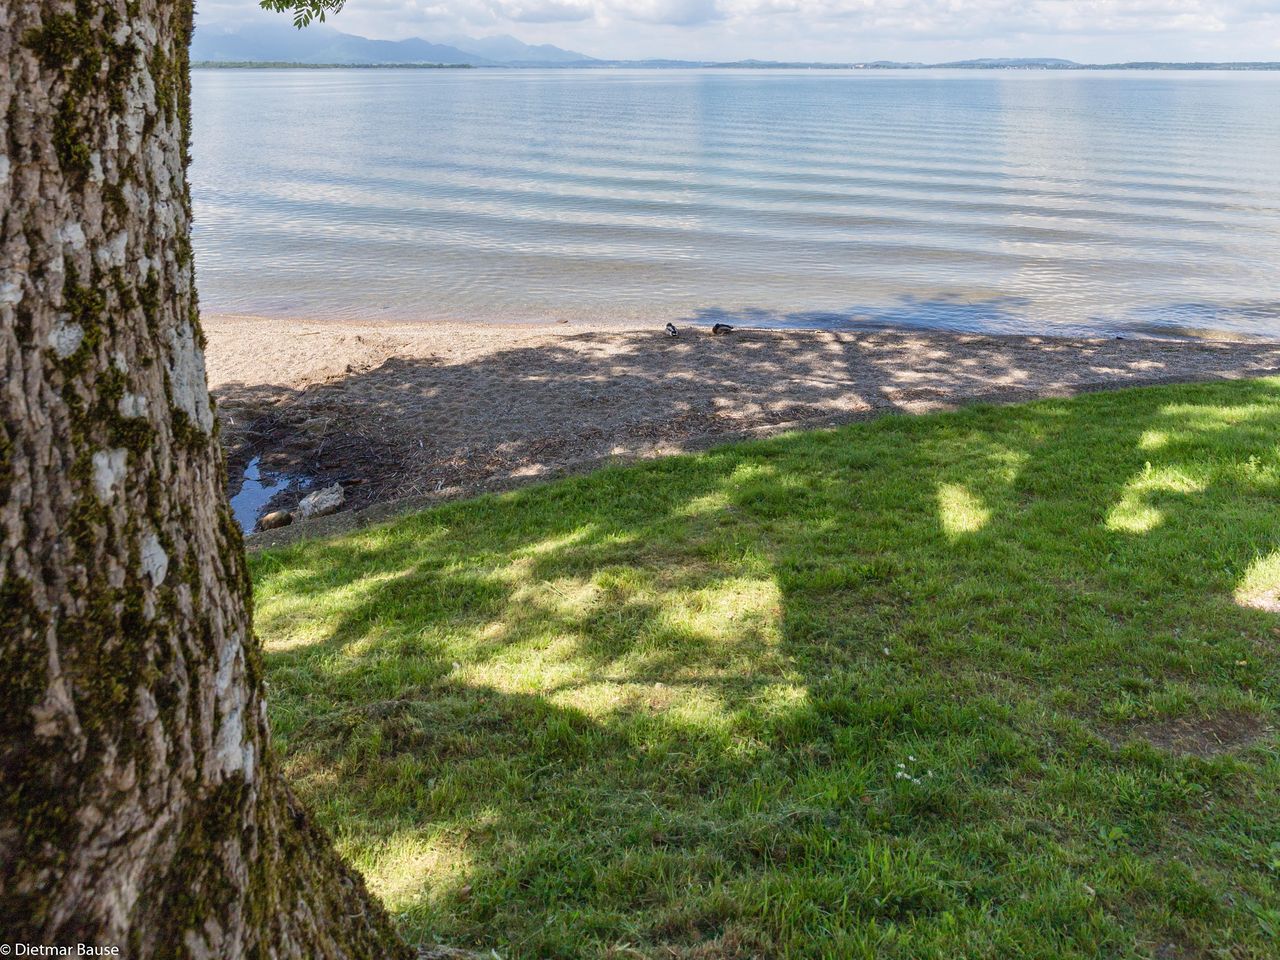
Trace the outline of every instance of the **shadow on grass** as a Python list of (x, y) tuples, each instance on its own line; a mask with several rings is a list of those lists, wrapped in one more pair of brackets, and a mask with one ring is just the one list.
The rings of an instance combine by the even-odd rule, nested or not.
[[(688, 328), (676, 339), (655, 331), (587, 332), (502, 347), (504, 332), (491, 332), (498, 345), (488, 354), (473, 344), (442, 355), (383, 357), (386, 350), (413, 353), (412, 339), (370, 345), (370, 365), (297, 390), (277, 383), (222, 383), (216, 391), (231, 457), (232, 491), (248, 458), (260, 455), (264, 467), (321, 481), (361, 479), (347, 491), (355, 507), (457, 486), (473, 490), (491, 483), (514, 483), (548, 470), (704, 446), (712, 439), (788, 425), (846, 422), (872, 413), (911, 410), (979, 397), (1006, 401), (1126, 382), (1208, 378), (1262, 368), (1280, 369), (1278, 345), (1101, 340), (1077, 341), (897, 330), (807, 331), (740, 329), (727, 338)], [(907, 304), (906, 313), (948, 310), (997, 315), (1007, 307), (998, 301), (962, 305), (942, 301)], [(699, 319), (708, 325), (723, 314), (710, 307)], [(804, 316), (755, 320), (812, 322)], [(354, 347), (333, 344), (337, 354)]]
[[(274, 726), (297, 785), (414, 937), (497, 946), (503, 956), (1143, 956), (1230, 946), (1240, 956), (1264, 956), (1280, 913), (1275, 851), (1280, 850), (1280, 767), (1271, 733), (1277, 716), (1276, 616), (1235, 603), (1236, 587), (1280, 548), (1280, 382), (1151, 389), (924, 418), (901, 418), (729, 447), (440, 508), (388, 526), (256, 557), (260, 631), (268, 647)], [(1259, 739), (1200, 756), (1175, 755), (1122, 733), (1247, 716)]]

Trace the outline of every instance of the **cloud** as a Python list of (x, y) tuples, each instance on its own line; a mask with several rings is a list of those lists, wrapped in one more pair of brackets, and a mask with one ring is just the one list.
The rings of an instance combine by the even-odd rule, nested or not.
[(717, 0), (625, 0), (614, 4), (612, 9), (625, 19), (646, 23), (677, 26), (689, 26), (708, 23), (712, 21), (725, 19), (725, 15), (719, 8)]
[(1241, 0), (1237, 3), (1209, 2), (1202, 0), (971, 0), (965, 3), (958, 0), (725, 0), (727, 17), (733, 21), (784, 17), (813, 24), (828, 24), (881, 36), (944, 38), (984, 36), (1135, 33), (1154, 31), (1209, 31), (1223, 29), (1228, 14), (1235, 12), (1256, 17), (1280, 5), (1276, 0)]
[[(718, 59), (755, 56), (776, 59), (958, 59), (971, 56), (1052, 55), (1096, 62), (1127, 59), (1280, 59), (1280, 0), (348, 0), (345, 11), (331, 21), (336, 28), (368, 36), (393, 37), (514, 32), (527, 42), (552, 43), (607, 57), (667, 56)], [(260, 16), (255, 0), (200, 0), (202, 22), (239, 21)]]
[(561, 23), (578, 22), (592, 19), (595, 15), (594, 5), (588, 0), (489, 0), (488, 7), (497, 18), (522, 23)]

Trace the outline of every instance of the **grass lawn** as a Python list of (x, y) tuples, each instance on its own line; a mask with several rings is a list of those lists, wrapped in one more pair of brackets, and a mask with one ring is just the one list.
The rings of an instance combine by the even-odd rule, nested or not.
[(441, 507), (370, 530), (261, 554), (254, 559), (258, 629), (267, 649), (273, 726), (291, 778), (412, 939), (496, 948), (500, 957), (991, 957), (1280, 957), (1280, 379), (1120, 392), (926, 417), (895, 416), (840, 429), (741, 444)]

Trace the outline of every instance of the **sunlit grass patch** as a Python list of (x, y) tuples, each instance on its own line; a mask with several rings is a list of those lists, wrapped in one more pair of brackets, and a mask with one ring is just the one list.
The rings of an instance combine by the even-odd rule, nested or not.
[(959, 484), (948, 483), (938, 486), (938, 501), (940, 522), (944, 530), (949, 536), (954, 537), (978, 532), (985, 526), (990, 518), (990, 512), (980, 498)]
[(1155, 957), (1171, 943), (1186, 954), (1272, 957), (1280, 901), (1279, 610), (1262, 601), (1280, 591), (1280, 380), (1140, 390), (927, 417), (900, 417), (722, 448), (435, 509), (341, 539), (276, 550), (254, 558), (258, 629), (267, 647), (273, 724), (292, 780), (413, 938), (492, 947), (503, 957)]
[(370, 888), (392, 911), (401, 913), (423, 909), (426, 904), (445, 905), (467, 887), (467, 880), (474, 866), (468, 844), (451, 837), (445, 830), (428, 840), (415, 831), (405, 836), (393, 835), (368, 855)]
[(1154, 505), (1152, 501), (1171, 494), (1194, 494), (1203, 489), (1203, 482), (1188, 476), (1175, 468), (1156, 469), (1148, 461), (1140, 474), (1126, 484), (1122, 495), (1108, 517), (1109, 529), (1138, 533), (1148, 532), (1164, 521), (1165, 511)]
[(1235, 592), (1235, 599), (1242, 605), (1273, 613), (1280, 613), (1280, 550), (1253, 561), (1242, 578)]

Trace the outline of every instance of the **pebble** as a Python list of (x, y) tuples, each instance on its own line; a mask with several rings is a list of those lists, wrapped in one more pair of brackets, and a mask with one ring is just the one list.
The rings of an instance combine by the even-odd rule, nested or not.
[(297, 511), (299, 518), (304, 519), (328, 515), (336, 512), (344, 505), (345, 497), (341, 484), (335, 484), (310, 493), (300, 501)]
[(270, 530), (286, 526), (292, 523), (294, 518), (291, 512), (284, 510), (278, 510), (266, 514), (259, 519), (258, 524), (258, 530)]

